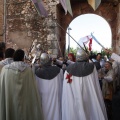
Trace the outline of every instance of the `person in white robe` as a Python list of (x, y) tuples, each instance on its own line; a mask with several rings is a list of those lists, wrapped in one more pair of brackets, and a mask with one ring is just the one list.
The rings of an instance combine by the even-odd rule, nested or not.
[(105, 53), (110, 55), (111, 59), (112, 59), (117, 63), (118, 69), (118, 75), (117, 86), (119, 86), (120, 88), (120, 72), (119, 74), (120, 70), (120, 56), (112, 51), (108, 49), (104, 49)]
[(0, 72), (2, 68), (2, 67), (8, 64), (11, 64), (13, 61), (13, 57), (15, 50), (13, 48), (9, 48), (5, 50), (5, 59), (1, 61), (0, 62)]
[(35, 77), (31, 69), (27, 64), (23, 62), (24, 58), (24, 51), (20, 49), (17, 49), (14, 55), (14, 62), (3, 67), (1, 72), (0, 81), (0, 120), (43, 120), (43, 117), (39, 95), (37, 88)]
[[(113, 96), (112, 103), (112, 107), (113, 119), (115, 120), (119, 120), (120, 118), (120, 111), (119, 113), (120, 109), (120, 84), (119, 85), (119, 86), (116, 91), (116, 92)], [(111, 58), (118, 63), (118, 78), (119, 84), (120, 82), (120, 71), (119, 73), (120, 69), (120, 56), (112, 51), (108, 49), (104, 49), (104, 50), (106, 53), (107, 54), (111, 55)]]
[(106, 120), (108, 119), (104, 102), (100, 88), (98, 77), (98, 74), (96, 68), (93, 63), (89, 63), (88, 60), (88, 55), (81, 49), (80, 48), (77, 52), (76, 57), (76, 61), (75, 63), (68, 66), (65, 72), (64, 77), (63, 85), (62, 104), (62, 120)]
[(51, 64), (51, 60), (48, 54), (46, 53), (42, 53), (40, 57), (40, 59), (41, 67), (40, 67), (35, 71), (37, 83), (40, 97), (41, 97), (42, 103), (42, 108), (44, 116), (44, 120), (62, 120), (62, 110), (61, 106), (62, 94), (63, 75), (63, 70), (56, 66), (52, 66)]
[(120, 63), (120, 56), (112, 51), (108, 49), (104, 49), (105, 53), (110, 55), (113, 60), (115, 60), (115, 61)]
[(114, 80), (113, 87), (114, 85), (114, 94), (117, 90), (117, 86), (118, 88), (120, 84), (119, 80), (120, 78), (119, 71), (120, 73), (119, 68), (120, 70), (119, 66), (120, 67), (119, 63), (110, 58), (110, 62), (112, 62), (112, 67), (115, 75)]
[(104, 66), (101, 70), (101, 74), (100, 78), (102, 78), (102, 84), (103, 82), (102, 89), (103, 97), (104, 99), (107, 111), (108, 119), (111, 120), (112, 118), (112, 101), (115, 90), (114, 85), (115, 79), (115, 75), (114, 71), (112, 67), (112, 62), (108, 61), (107, 60)]
[(112, 100), (112, 96), (114, 92), (114, 90), (113, 83), (115, 79), (113, 78), (115, 78), (115, 74), (113, 69), (112, 66), (112, 62), (108, 61), (106, 61), (105, 65), (101, 70), (99, 74), (99, 76), (102, 80), (103, 84), (102, 89), (103, 94), (103, 98), (106, 99)]

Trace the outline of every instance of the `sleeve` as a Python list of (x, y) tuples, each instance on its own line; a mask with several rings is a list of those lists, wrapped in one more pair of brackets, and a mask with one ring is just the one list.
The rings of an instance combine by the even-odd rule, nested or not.
[(114, 53), (112, 53), (111, 58), (117, 62), (119, 62), (120, 64), (120, 56)]
[(68, 60), (67, 59), (67, 64), (74, 64), (75, 62)]
[(118, 70), (119, 66), (118, 68), (119, 65), (117, 63), (115, 67), (114, 65), (113, 68), (115, 75), (118, 75)]
[(112, 82), (114, 79), (114, 71), (110, 71), (109, 74), (108, 73), (105, 77), (104, 75), (104, 80), (109, 81), (107, 82)]
[(113, 77), (111, 76), (105, 76), (104, 79), (105, 80), (109, 82), (113, 81)]
[(63, 63), (63, 61), (61, 61), (57, 59), (56, 58), (56, 62), (58, 65), (62, 65)]

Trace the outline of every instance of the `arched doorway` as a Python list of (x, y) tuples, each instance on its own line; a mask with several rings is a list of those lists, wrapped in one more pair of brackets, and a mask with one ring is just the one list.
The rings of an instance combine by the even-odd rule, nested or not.
[(58, 39), (61, 47), (62, 53), (63, 55), (64, 53), (66, 44), (65, 40), (66, 42), (66, 34), (65, 30), (66, 31), (68, 26), (71, 22), (74, 19), (78, 16), (83, 15), (81, 14), (86, 14), (90, 13), (98, 15), (102, 17), (107, 21), (111, 28), (112, 34), (112, 49), (117, 52), (120, 52), (119, 50), (119, 46), (117, 46), (119, 39), (118, 29), (117, 25), (118, 27), (119, 20), (117, 12), (118, 8), (119, 10), (119, 5), (115, 6), (110, 2), (102, 2), (98, 9), (95, 12), (88, 3), (87, 1), (81, 1), (83, 2), (77, 1), (72, 0), (74, 1), (71, 2), (73, 14), (73, 18), (70, 14), (64, 15), (65, 14), (63, 9), (62, 9), (61, 5), (58, 5), (57, 8), (57, 22), (62, 26), (65, 31), (63, 31), (59, 26), (58, 31), (59, 32)]
[[(111, 45), (112, 41), (111, 43), (112, 37), (111, 30), (110, 26), (106, 20), (100, 16), (95, 14), (83, 14), (79, 16), (74, 19), (69, 25), (67, 29), (66, 38), (66, 49), (68, 49), (70, 47), (74, 49), (76, 49), (77, 45), (72, 38), (69, 37), (71, 36), (83, 47), (84, 47), (81, 40), (83, 40), (82, 38), (89, 36), (91, 36), (91, 33), (93, 33), (93, 34), (100, 43), (106, 48), (111, 48)], [(92, 43), (92, 50), (94, 51), (98, 51), (99, 53), (102, 49), (102, 48), (93, 38)], [(68, 32), (70, 35), (70, 36), (67, 34)], [(87, 47), (88, 47), (87, 43), (86, 46)]]

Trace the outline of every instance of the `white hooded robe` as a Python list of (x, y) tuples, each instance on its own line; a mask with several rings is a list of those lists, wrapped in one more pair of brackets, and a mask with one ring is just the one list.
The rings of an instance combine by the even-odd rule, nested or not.
[(102, 95), (102, 91), (101, 93), (98, 77), (98, 74), (96, 69), (94, 66), (93, 72), (90, 74), (86, 76), (82, 77), (77, 77), (72, 75), (70, 78), (71, 79), (71, 83), (69, 83), (67, 78), (66, 77), (70, 74), (66, 71), (65, 70), (63, 85), (62, 105), (62, 120), (107, 120), (107, 116), (105, 107)]

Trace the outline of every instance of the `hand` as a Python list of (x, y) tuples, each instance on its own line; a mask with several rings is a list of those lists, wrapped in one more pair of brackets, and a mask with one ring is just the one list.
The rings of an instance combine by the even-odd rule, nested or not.
[(104, 49), (104, 50), (106, 54), (110, 54), (110, 56), (113, 52), (112, 51), (108, 49)]
[(104, 77), (105, 76), (101, 73), (99, 73), (98, 76), (99, 79), (103, 79)]

